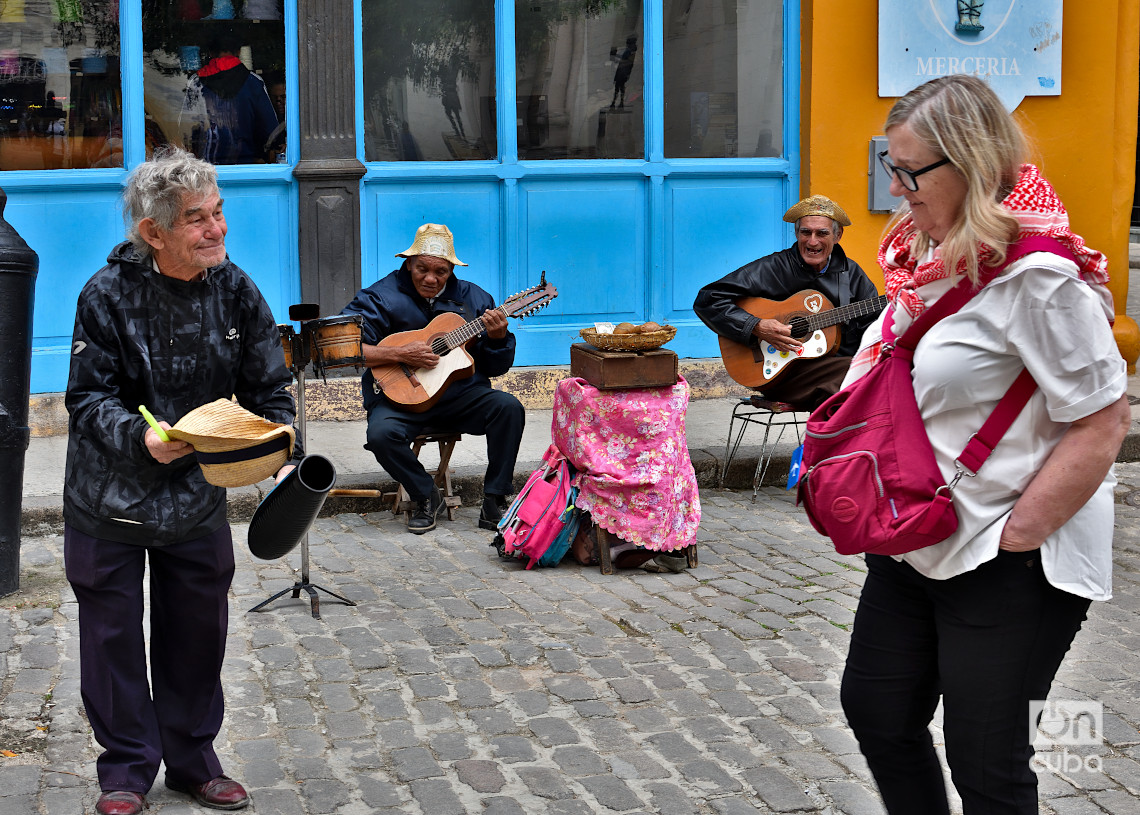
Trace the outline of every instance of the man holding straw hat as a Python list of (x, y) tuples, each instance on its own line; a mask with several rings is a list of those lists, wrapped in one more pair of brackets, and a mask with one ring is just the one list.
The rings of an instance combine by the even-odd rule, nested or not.
[[(66, 573), (79, 603), (81, 694), (95, 737), (104, 750), (97, 763), (101, 793), (94, 810), (101, 815), (136, 815), (148, 807), (145, 798), (164, 761), (166, 786), (208, 807), (228, 810), (244, 808), (250, 800), (242, 785), (226, 776), (212, 745), (224, 718), (221, 681), (234, 562), (224, 486), (285, 474), (301, 454), (293, 438), (294, 403), (275, 320), (252, 280), (226, 257), (226, 225), (214, 167), (179, 149), (164, 149), (130, 173), (123, 196), (129, 239), (112, 249), (107, 265), (90, 279), (79, 295), (66, 403), (70, 416), (64, 500)], [(143, 629), (144, 571), (150, 569), (150, 682)], [(142, 414), (147, 407), (157, 418), (153, 428)], [(185, 423), (177, 433), (170, 427), (177, 419)], [(235, 394), (240, 405), (226, 406)]]

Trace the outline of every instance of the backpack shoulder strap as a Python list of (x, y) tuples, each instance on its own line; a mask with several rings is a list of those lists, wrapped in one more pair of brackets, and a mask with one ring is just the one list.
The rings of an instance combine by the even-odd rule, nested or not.
[(1074, 253), (1057, 239), (1043, 235), (1031, 235), (1025, 237), (1008, 247), (1005, 263), (991, 275), (991, 279), (1003, 269), (1026, 255), (1036, 252), (1045, 252), (1055, 254), (1070, 261), (1078, 263)]
[[(979, 286), (975, 289), (967, 278), (961, 281), (921, 315), (897, 342), (911, 353), (920, 339), (937, 321), (957, 311), (1005, 268), (1026, 255), (1036, 252), (1049, 252), (1076, 263), (1075, 255), (1058, 240), (1042, 235), (1024, 237), (1008, 248), (1005, 262), (1000, 267), (986, 267), (982, 273)], [(1037, 388), (1037, 384), (1028, 370), (1023, 369), (982, 426), (969, 440), (965, 448), (954, 462), (960, 474), (975, 475), (1016, 419)]]
[(969, 475), (974, 475), (989, 456), (1016, 419), (1029, 400), (1037, 389), (1037, 384), (1027, 369), (1023, 369), (979, 430), (971, 436), (965, 448), (955, 461), (956, 467)]
[(959, 310), (979, 291), (1012, 263), (1031, 253), (1038, 252), (1048, 252), (1076, 262), (1074, 254), (1058, 240), (1042, 235), (1032, 235), (1023, 238), (1008, 247), (1005, 260), (999, 267), (982, 267), (978, 286), (974, 287), (968, 278), (964, 278), (948, 291), (931, 307), (923, 311), (908, 330), (897, 340), (897, 344), (912, 351), (928, 330), (940, 320)]

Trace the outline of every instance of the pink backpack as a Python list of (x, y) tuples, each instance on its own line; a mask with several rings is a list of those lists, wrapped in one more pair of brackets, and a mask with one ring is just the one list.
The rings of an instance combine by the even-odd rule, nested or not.
[[(901, 554), (942, 542), (958, 529), (952, 494), (959, 479), (976, 473), (1038, 387), (1027, 370), (1022, 371), (982, 427), (971, 438), (955, 462), (956, 473), (949, 482), (941, 474), (915, 399), (911, 369), (914, 350), (922, 336), (940, 319), (960, 309), (976, 292), (966, 278), (924, 312), (893, 345), (889, 314), (884, 325), (883, 356), (867, 375), (825, 401), (808, 418), (797, 497), (817, 531), (830, 537), (838, 553), (847, 555), (865, 552), (886, 555)], [(1073, 259), (1069, 251), (1053, 239), (1035, 236), (1023, 239), (1009, 248), (1005, 265), (1030, 252), (1046, 251)], [(989, 269), (981, 281), (983, 286), (1002, 269)]]
[[(543, 456), (543, 466), (533, 472), (499, 523), (499, 532), (492, 544), (498, 549), (501, 557), (526, 559), (528, 571), (536, 565), (556, 566), (569, 547), (570, 537), (564, 533), (572, 517), (578, 514), (572, 503), (576, 490), (571, 487), (573, 473), (564, 455), (552, 443)], [(551, 545), (557, 545), (561, 550), (555, 558)], [(565, 546), (557, 543), (565, 538)]]

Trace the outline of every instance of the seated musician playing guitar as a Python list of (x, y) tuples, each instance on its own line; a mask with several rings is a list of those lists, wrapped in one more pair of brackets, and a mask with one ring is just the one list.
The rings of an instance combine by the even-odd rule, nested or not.
[[(758, 259), (701, 288), (693, 305), (697, 315), (722, 338), (722, 350), (729, 373), (743, 384), (761, 389), (766, 398), (812, 409), (838, 390), (864, 330), (882, 309), (876, 288), (857, 263), (847, 257), (838, 242), (850, 220), (841, 208), (825, 196), (813, 195), (801, 201), (787, 211), (782, 220), (795, 224), (796, 244), (786, 249)], [(831, 343), (823, 331), (812, 331), (812, 318), (829, 305), (835, 305), (840, 319), (855, 314), (841, 330), (842, 339), (833, 350), (835, 329), (831, 329)], [(755, 371), (755, 377), (740, 376), (731, 364), (727, 347), (736, 346), (742, 354), (731, 357), (734, 362), (742, 356)], [(796, 320), (788, 317), (789, 304), (774, 301), (767, 317), (763, 305), (749, 298), (783, 301), (801, 295)], [(814, 292), (822, 293), (831, 303), (824, 303)]]
[[(494, 530), (506, 506), (525, 421), (524, 407), (513, 395), (492, 388), (489, 378), (507, 373), (514, 361), (515, 337), (507, 328), (507, 318), (484, 289), (453, 274), (454, 266), (467, 266), (455, 256), (452, 233), (447, 226), (427, 223), (418, 228), (412, 247), (396, 255), (406, 259), (400, 268), (359, 292), (341, 313), (362, 315), (361, 338), (366, 371), (362, 380), (363, 402), (368, 415), (367, 445), (383, 468), (403, 486), (416, 506), (408, 521), (408, 531), (419, 535), (433, 529), (444, 503), (442, 494), (411, 449), (412, 441), (425, 429), (487, 436), (488, 462), (479, 527)], [(474, 359), (474, 371), (458, 371), (433, 398), (417, 405), (397, 397), (396, 386), (426, 381), (465, 351)], [(475, 322), (472, 342), (441, 357), (431, 343), (435, 330), (424, 330), (440, 315), (448, 315), (443, 322)], [(396, 375), (386, 378), (386, 369)]]

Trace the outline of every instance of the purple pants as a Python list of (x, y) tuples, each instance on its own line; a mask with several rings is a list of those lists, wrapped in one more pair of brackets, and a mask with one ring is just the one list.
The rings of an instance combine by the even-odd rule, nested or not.
[[(168, 779), (195, 785), (223, 773), (212, 745), (223, 719), (224, 705), (220, 678), (228, 624), (228, 592), (234, 572), (232, 541), (228, 524), (205, 537), (161, 547), (130, 545), (92, 537), (66, 526), (64, 542), (66, 574), (79, 603), (81, 694), (96, 739), (105, 751), (96, 762), (101, 790), (126, 790), (146, 794), (156, 778), (160, 762), (165, 760)], [(146, 648), (143, 631), (143, 576), (148, 556), (150, 587), (150, 668), (153, 685), (148, 685)]]

